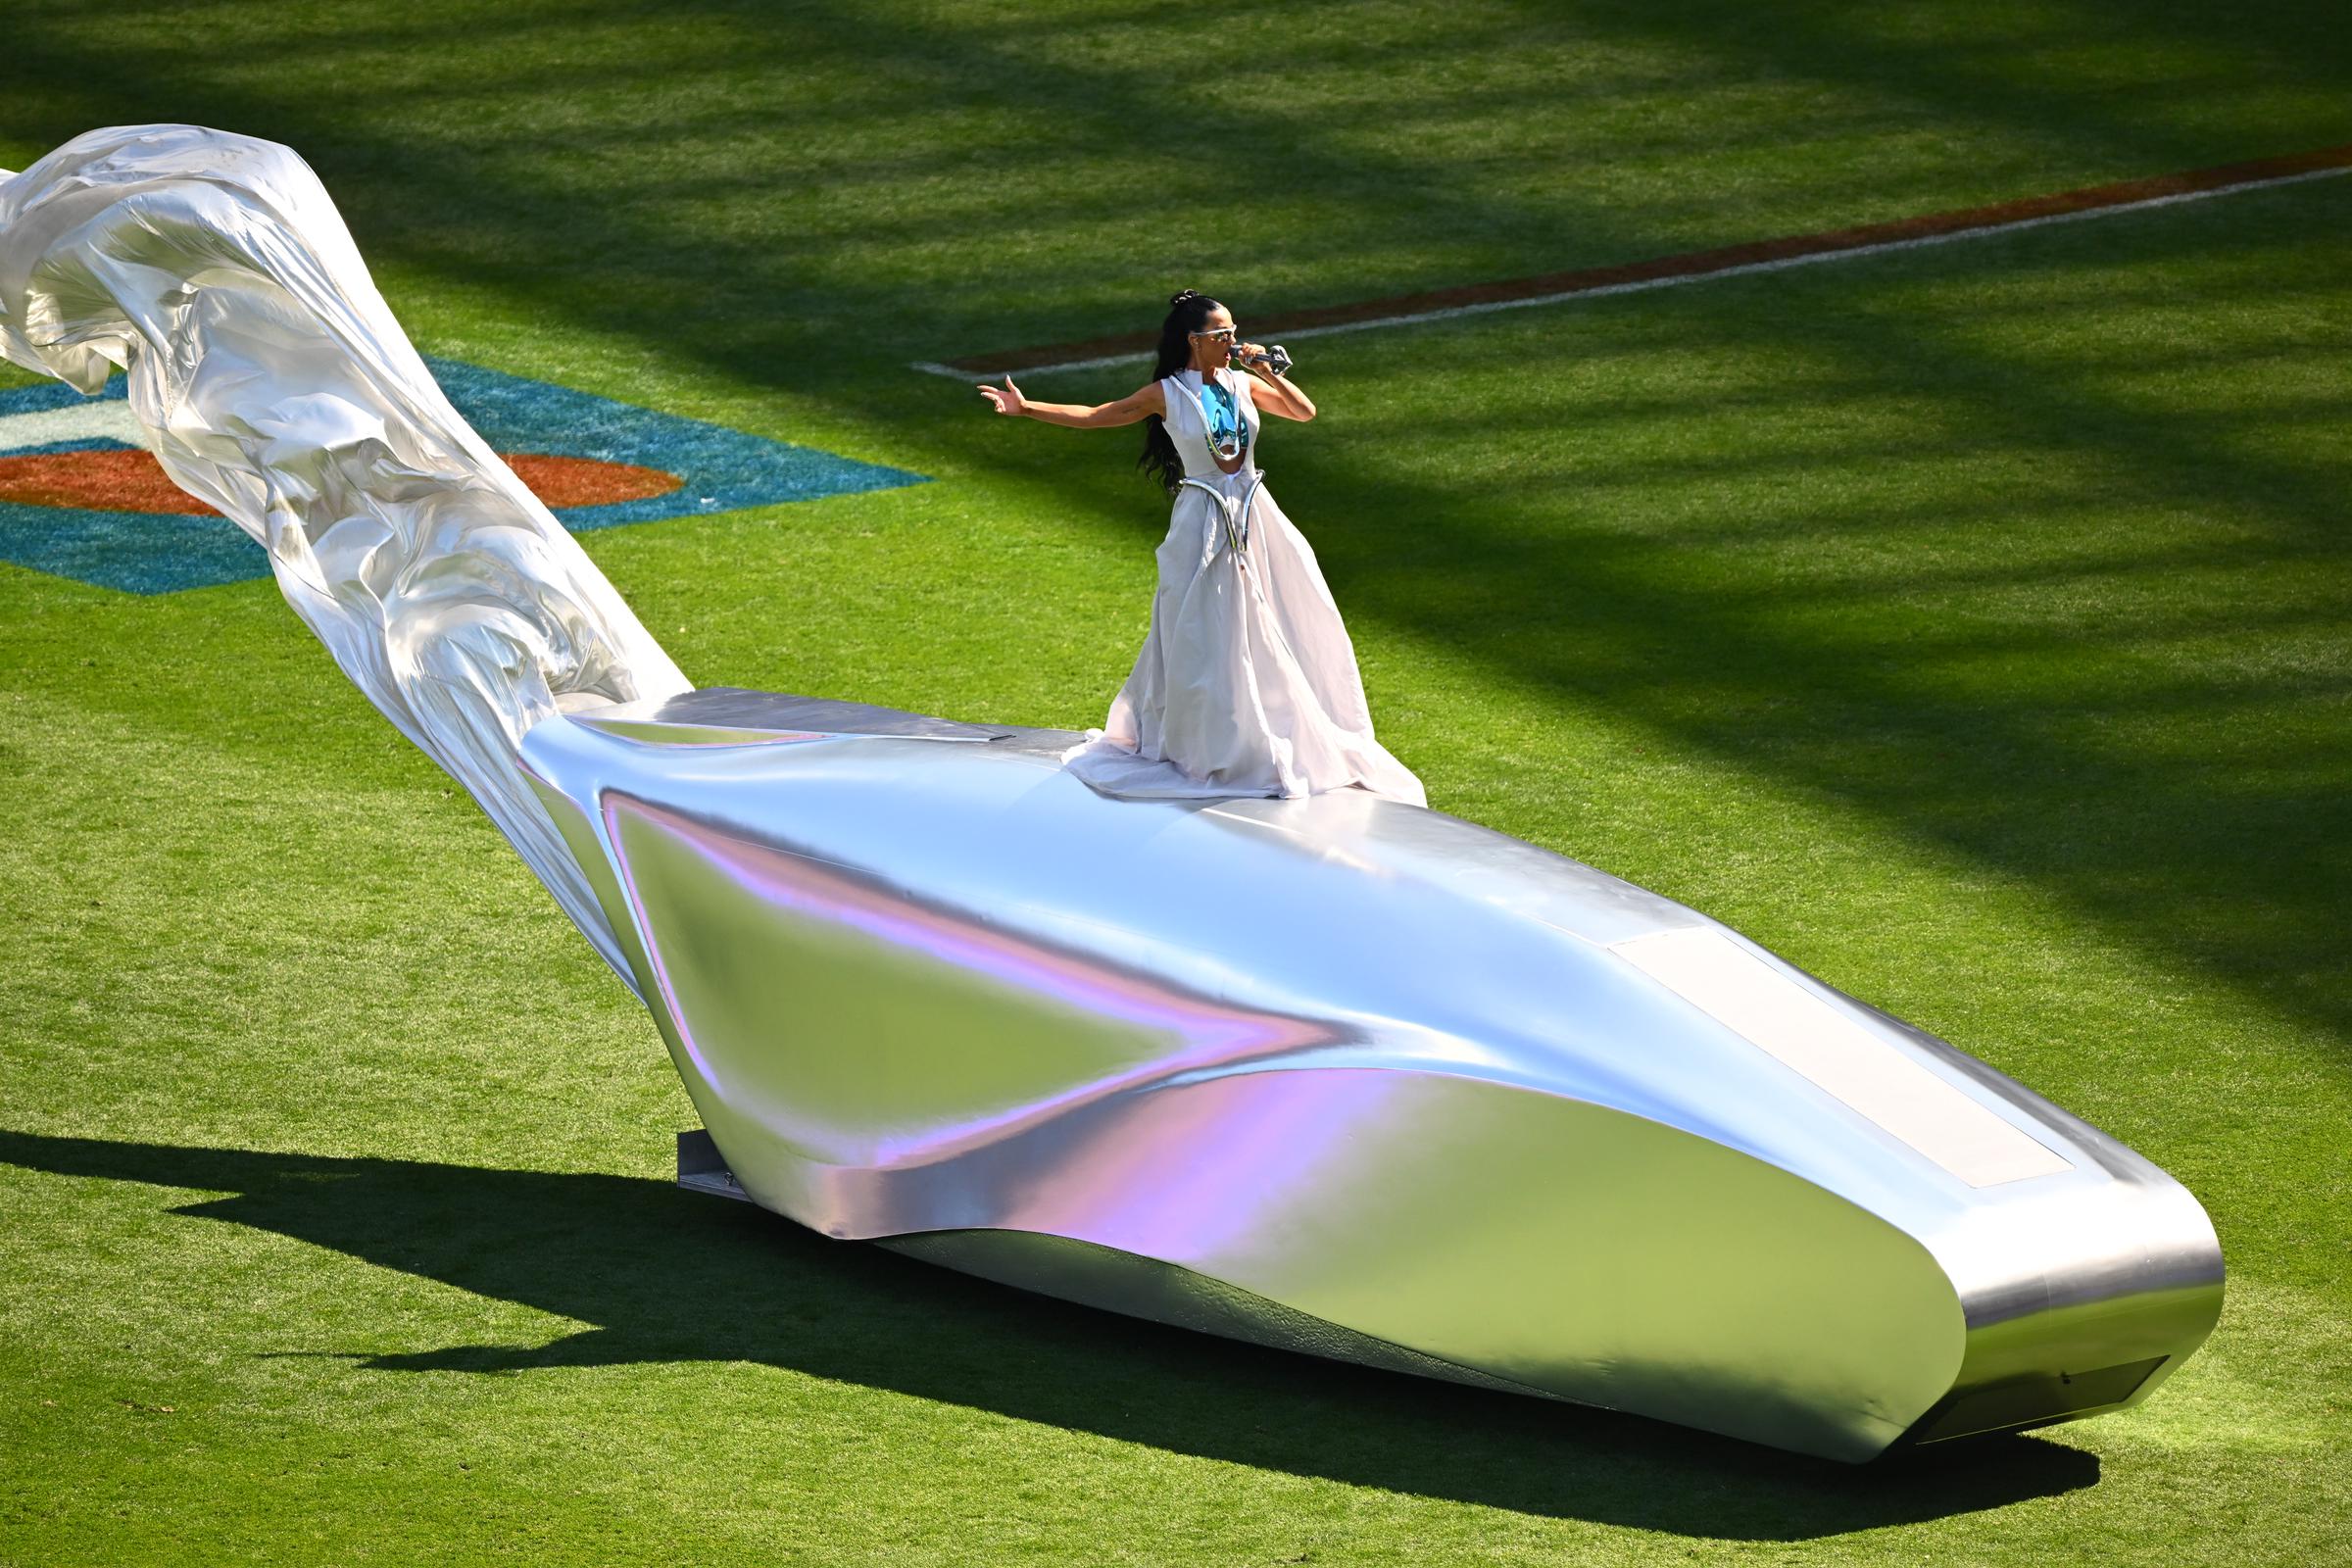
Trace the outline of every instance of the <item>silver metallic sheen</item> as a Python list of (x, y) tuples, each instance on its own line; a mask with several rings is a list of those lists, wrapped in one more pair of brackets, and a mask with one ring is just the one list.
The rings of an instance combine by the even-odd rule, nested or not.
[(805, 1224), (1059, 1297), (1323, 1355), (1642, 1413), (1838, 1459), (2137, 1403), (2200, 1346), (2218, 1317), (2225, 1274), (2214, 1229), (2190, 1194), (2147, 1160), (1981, 1061), (1798, 969), (1711, 918), (1587, 865), (1452, 815), (1348, 789), (1299, 799), (1111, 800), (1059, 767), (1077, 733), (970, 723), (849, 702), (689, 685), (585, 555), (446, 403), (381, 302), (321, 186), (287, 148), (190, 125), (92, 130), (0, 184), (0, 352), (90, 391), (124, 365), (134, 413), (170, 474), (266, 546), (288, 599), (374, 704), (476, 796), (651, 1013), (725, 1164), (750, 1199)]

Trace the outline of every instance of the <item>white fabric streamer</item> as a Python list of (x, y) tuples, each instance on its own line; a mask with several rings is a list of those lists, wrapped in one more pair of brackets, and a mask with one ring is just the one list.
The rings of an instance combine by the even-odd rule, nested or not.
[(193, 125), (152, 124), (86, 131), (14, 176), (0, 170), (0, 354), (95, 394), (116, 366), (126, 371), (129, 406), (167, 475), (263, 544), (285, 598), (374, 706), (474, 797), (625, 983), (636, 985), (611, 925), (516, 760), (520, 736), (559, 711), (688, 692), (690, 684), (570, 535), (450, 404), (380, 297), (339, 214), (313, 170), (284, 145)]

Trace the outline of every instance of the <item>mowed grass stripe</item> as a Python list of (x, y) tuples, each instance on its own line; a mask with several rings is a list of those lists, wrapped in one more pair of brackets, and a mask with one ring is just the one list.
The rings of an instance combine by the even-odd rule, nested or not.
[[(2352, 172), (2352, 143), (2298, 153), (2069, 190), (2000, 203), (1612, 265), (1280, 314), (1252, 324), (1252, 332), (1299, 337), (1419, 323), (1441, 318), (1553, 303), (1905, 249), (2248, 191)], [(943, 362), (915, 362), (913, 369), (956, 378), (1025, 370), (1036, 373), (1098, 368), (1151, 358), (1157, 345), (1149, 333), (1127, 334)]]

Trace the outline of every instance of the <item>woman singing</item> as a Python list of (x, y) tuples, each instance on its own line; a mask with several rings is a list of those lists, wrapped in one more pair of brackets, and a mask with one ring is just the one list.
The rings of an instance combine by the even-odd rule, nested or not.
[(1161, 331), (1154, 380), (1123, 399), (1095, 407), (1030, 402), (1006, 375), (1004, 387), (978, 386), (997, 412), (1083, 429), (1146, 422), (1142, 466), (1173, 497), (1170, 526), (1157, 551), (1157, 582), (1147, 638), (1102, 727), (1063, 755), (1067, 767), (1099, 791), (1115, 796), (1301, 796), (1351, 786), (1420, 806), (1428, 804), (1420, 780), (1375, 740), (1351, 643), (1309, 545), (1276, 504), (1253, 461), (1260, 429), (1259, 405), (1288, 419), (1310, 420), (1316, 406), (1251, 343), (1243, 342), (1226, 307), (1190, 289), (1175, 294)]

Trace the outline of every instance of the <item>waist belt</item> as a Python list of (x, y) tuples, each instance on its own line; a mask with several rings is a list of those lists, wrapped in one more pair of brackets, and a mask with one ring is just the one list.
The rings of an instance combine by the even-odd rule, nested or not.
[(1250, 508), (1264, 478), (1263, 470), (1252, 467), (1244, 493), (1238, 499), (1207, 481), (1188, 477), (1180, 480), (1179, 488), (1190, 487), (1200, 490), (1218, 504), (1226, 544), (1237, 553), (1245, 552), (1248, 544)]

